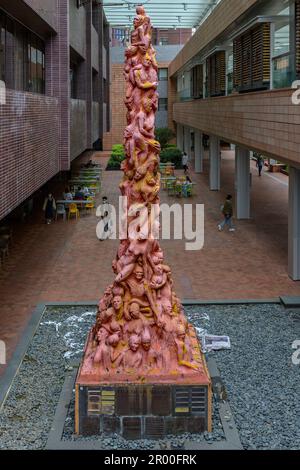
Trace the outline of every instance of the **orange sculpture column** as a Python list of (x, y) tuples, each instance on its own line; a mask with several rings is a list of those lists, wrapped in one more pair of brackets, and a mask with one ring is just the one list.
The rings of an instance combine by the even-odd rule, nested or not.
[(211, 429), (211, 382), (194, 328), (188, 323), (182, 306), (174, 291), (171, 270), (164, 262), (164, 255), (155, 236), (154, 215), (158, 211), (160, 183), (159, 160), (160, 146), (154, 136), (155, 115), (158, 104), (158, 86), (157, 63), (151, 41), (152, 26), (143, 6), (137, 6), (131, 45), (125, 52), (124, 76), (126, 81), (127, 126), (124, 132), (124, 146), (126, 157), (122, 165), (124, 175), (120, 185), (121, 194), (126, 197), (129, 230), (125, 239), (121, 241), (113, 267), (116, 277), (113, 285), (109, 286), (100, 300), (95, 324), (89, 334), (76, 382), (76, 432), (80, 434), (119, 433), (128, 439), (149, 438), (160, 438), (168, 434), (177, 434), (183, 432), (201, 432)]

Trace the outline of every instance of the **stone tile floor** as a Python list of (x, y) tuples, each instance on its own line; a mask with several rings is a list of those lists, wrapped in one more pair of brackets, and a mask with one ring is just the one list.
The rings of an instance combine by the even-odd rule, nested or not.
[[(181, 298), (208, 300), (227, 299), (271, 298), (281, 295), (300, 295), (300, 283), (291, 281), (287, 275), (288, 178), (283, 175), (264, 173), (260, 179), (253, 163), (251, 221), (236, 221), (237, 232), (233, 233), (217, 231), (217, 225), (220, 220), (220, 207), (227, 193), (234, 193), (234, 160), (232, 151), (222, 151), (222, 192), (210, 192), (208, 186), (208, 176), (209, 162), (205, 160), (203, 174), (197, 175), (192, 172), (192, 179), (196, 183), (194, 196), (191, 200), (168, 197), (164, 190), (161, 195), (162, 202), (197, 203), (205, 204), (205, 243), (202, 251), (185, 251), (183, 240), (162, 241), (166, 262), (172, 267), (175, 289)], [(119, 245), (117, 240), (99, 241), (96, 237), (97, 220), (95, 213), (66, 223), (61, 220), (51, 225), (45, 225), (40, 210), (31, 221), (20, 225), (14, 234), (14, 241), (9, 259), (0, 272), (0, 339), (6, 342), (9, 359), (37, 303), (53, 301), (89, 301), (98, 299), (107, 285), (113, 280), (111, 262)], [(102, 191), (98, 196), (98, 203), (105, 193), (112, 204), (117, 204), (119, 195), (118, 184), (122, 174), (118, 172), (104, 172)], [(108, 154), (97, 152), (93, 157), (105, 166)], [(0, 366), (0, 374), (4, 368)]]

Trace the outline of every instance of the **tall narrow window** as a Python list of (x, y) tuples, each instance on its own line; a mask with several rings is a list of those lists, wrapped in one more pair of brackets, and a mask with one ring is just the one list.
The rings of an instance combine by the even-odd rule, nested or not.
[(159, 81), (164, 81), (168, 80), (168, 69), (166, 68), (160, 68), (158, 72), (159, 72)]
[(14, 23), (8, 16), (6, 19), (6, 24), (5, 57), (5, 80), (7, 88), (14, 89)]
[(24, 52), (25, 54), (24, 47), (25, 46), (24, 39), (24, 29), (22, 26), (16, 25), (15, 42), (15, 90), (24, 90), (25, 82), (24, 69), (25, 71)]
[(0, 11), (0, 80), (4, 81), (7, 88), (19, 90), (24, 90), (39, 93), (45, 93), (45, 53), (43, 41), (37, 36), (29, 31), (19, 23), (11, 18), (2, 11)]
[(0, 80), (5, 81), (5, 17), (0, 10)]
[(158, 107), (158, 111), (167, 111), (168, 109), (168, 99), (166, 98), (159, 98)]

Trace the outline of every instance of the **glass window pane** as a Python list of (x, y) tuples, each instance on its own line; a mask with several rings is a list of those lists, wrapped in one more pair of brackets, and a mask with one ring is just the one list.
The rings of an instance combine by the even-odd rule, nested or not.
[(5, 17), (0, 11), (0, 80), (5, 81)]
[(160, 68), (159, 71), (159, 80), (167, 80), (168, 78), (168, 69), (166, 68)]
[(16, 24), (15, 47), (15, 90), (24, 90), (24, 37), (25, 33), (23, 28)]
[(167, 111), (168, 107), (168, 99), (166, 98), (159, 98), (158, 109), (158, 111)]
[[(34, 45), (32, 44), (31, 43), (30, 50), (30, 83), (31, 87), (30, 91), (35, 92), (37, 92), (37, 51)], [(33, 38), (31, 40), (33, 43)]]
[(5, 56), (5, 80), (7, 88), (14, 89), (14, 24), (11, 19), (7, 17), (6, 20), (6, 33)]

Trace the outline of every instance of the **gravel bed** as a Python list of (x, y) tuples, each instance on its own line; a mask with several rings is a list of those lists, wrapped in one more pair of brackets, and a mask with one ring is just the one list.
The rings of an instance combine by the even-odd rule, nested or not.
[[(231, 336), (231, 350), (208, 353), (214, 355), (226, 387), (230, 404), (243, 446), (247, 449), (300, 449), (300, 396), (299, 367), (292, 364), (292, 342), (300, 338), (300, 311), (288, 312), (280, 305), (260, 305), (190, 307), (186, 307), (186, 313), (195, 326), (205, 327), (209, 333)], [(94, 320), (95, 312), (83, 307), (47, 308), (47, 310), (37, 331), (12, 386), (10, 393), (0, 416), (0, 449), (41, 449), (45, 446), (67, 370), (76, 362), (80, 360), (87, 332)], [(179, 437), (172, 436), (160, 441), (143, 440), (135, 441), (127, 441), (117, 436), (101, 440), (103, 448), (136, 449), (164, 449), (168, 440), (175, 447), (181, 447), (186, 440), (213, 442), (224, 440), (224, 435), (215, 404), (213, 420), (213, 433), (201, 435), (194, 435), (187, 433)], [(73, 435), (74, 424), (73, 419), (74, 397), (69, 409), (64, 432), (64, 440), (100, 440), (99, 436), (84, 438), (78, 438)]]
[(209, 321), (200, 322), (207, 329), (208, 333), (219, 335), (228, 335), (231, 340), (231, 350), (218, 351), (213, 353), (227, 390), (228, 398), (241, 441), (245, 449), (300, 449), (300, 366), (293, 365), (292, 359), (293, 350), (292, 345), (295, 340), (300, 339), (300, 310), (290, 311), (279, 305), (266, 304), (262, 305), (191, 307), (186, 307), (186, 312), (189, 318), (196, 326), (203, 313), (209, 314)]

